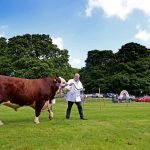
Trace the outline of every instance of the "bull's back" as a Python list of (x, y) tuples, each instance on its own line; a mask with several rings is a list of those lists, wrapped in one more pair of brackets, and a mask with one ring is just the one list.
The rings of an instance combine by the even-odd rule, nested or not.
[(0, 75), (0, 102), (8, 101), (12, 101), (10, 102), (18, 104), (22, 106), (23, 105), (29, 105), (33, 103), (33, 102), (39, 98), (40, 94), (41, 84), (41, 80), (39, 79), (27, 79), (14, 77), (4, 76)]

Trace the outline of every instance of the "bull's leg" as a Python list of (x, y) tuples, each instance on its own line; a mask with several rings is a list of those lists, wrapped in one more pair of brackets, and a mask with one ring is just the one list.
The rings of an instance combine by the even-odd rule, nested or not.
[(0, 126), (2, 126), (4, 124), (0, 119)]
[[(0, 119), (0, 126), (2, 126), (4, 124)], [(1, 104), (1, 103), (0, 102), (0, 104)]]
[(48, 109), (49, 114), (49, 118), (50, 120), (53, 119), (52, 105), (53, 104), (49, 104)]
[[(2, 99), (1, 93), (0, 95), (0, 106), (4, 100), (5, 99)], [(4, 124), (0, 119), (0, 126), (4, 125)]]
[(49, 101), (48, 106), (49, 118), (50, 120), (53, 119), (53, 115), (54, 117), (52, 109), (54, 104), (56, 103), (56, 100), (55, 99), (51, 99), (53, 100)]
[(34, 121), (36, 124), (41, 123), (39, 121), (39, 117), (42, 109), (45, 103), (45, 101), (38, 101), (37, 103), (36, 101), (35, 108), (35, 117)]

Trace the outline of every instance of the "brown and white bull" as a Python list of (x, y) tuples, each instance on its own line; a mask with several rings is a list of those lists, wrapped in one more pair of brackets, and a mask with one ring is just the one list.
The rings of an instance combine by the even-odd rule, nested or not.
[[(16, 110), (20, 107), (25, 106), (30, 106), (34, 108), (35, 110), (35, 117), (34, 121), (37, 125), (39, 122), (39, 118), (41, 111), (47, 109), (49, 113), (49, 118), (53, 118), (52, 105), (54, 97), (56, 94), (56, 92), (60, 92), (62, 88), (63, 88), (65, 84), (65, 80), (63, 78), (59, 77), (52, 77), (37, 79), (28, 79), (22, 78), (12, 77), (1, 75), (0, 76), (0, 103), (13, 108)], [(0, 120), (0, 124), (4, 124), (1, 122)]]

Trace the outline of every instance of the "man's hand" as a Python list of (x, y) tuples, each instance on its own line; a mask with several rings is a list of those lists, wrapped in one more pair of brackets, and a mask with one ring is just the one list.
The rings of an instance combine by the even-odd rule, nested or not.
[(81, 91), (85, 91), (85, 88), (82, 88)]
[(71, 86), (75, 83), (70, 83), (69, 86)]

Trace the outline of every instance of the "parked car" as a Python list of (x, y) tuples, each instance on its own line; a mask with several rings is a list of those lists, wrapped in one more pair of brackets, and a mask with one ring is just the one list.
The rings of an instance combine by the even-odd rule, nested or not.
[(95, 93), (91, 95), (93, 96), (91, 97), (96, 98), (103, 98), (103, 94)]
[(85, 94), (86, 99), (87, 98), (91, 98), (92, 96), (92, 94)]
[(103, 96), (106, 98), (111, 98), (116, 95), (113, 93), (105, 93)]
[(143, 96), (145, 97), (140, 97), (135, 99), (136, 102), (150, 102), (150, 96)]
[(129, 95), (129, 99), (128, 97), (129, 102), (135, 101), (135, 96), (133, 95)]

